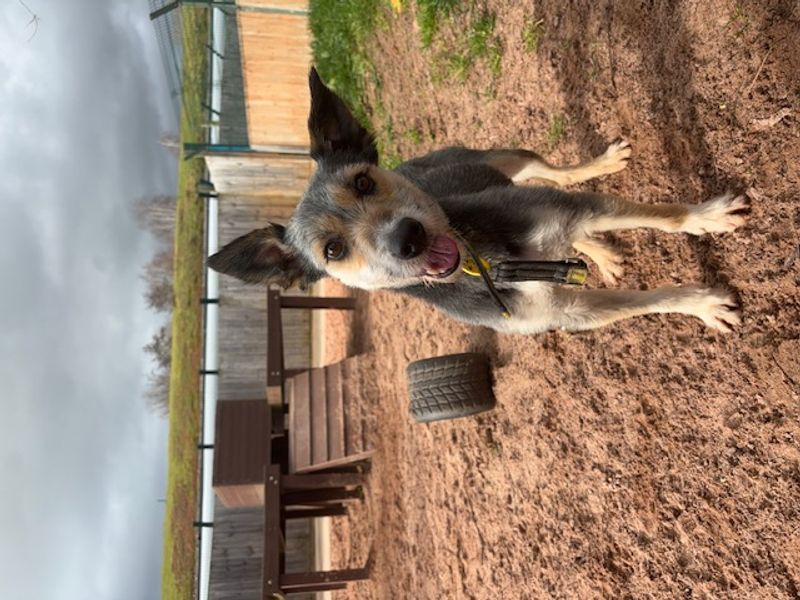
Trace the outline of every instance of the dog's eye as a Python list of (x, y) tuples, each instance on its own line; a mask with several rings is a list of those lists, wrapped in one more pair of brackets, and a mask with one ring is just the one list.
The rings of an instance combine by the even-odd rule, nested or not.
[(325, 249), (325, 255), (327, 259), (336, 261), (341, 259), (345, 256), (346, 248), (344, 242), (340, 240), (331, 240), (326, 244)]
[(367, 195), (371, 194), (374, 190), (375, 184), (374, 180), (364, 173), (361, 173), (355, 176), (354, 185), (357, 192), (361, 195)]

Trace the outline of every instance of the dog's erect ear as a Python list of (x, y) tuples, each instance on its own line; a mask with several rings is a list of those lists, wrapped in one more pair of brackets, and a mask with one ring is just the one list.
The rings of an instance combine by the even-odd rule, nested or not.
[(316, 160), (338, 154), (347, 155), (351, 158), (377, 164), (378, 154), (373, 136), (354, 118), (343, 101), (323, 83), (316, 70), (313, 66), (309, 73), (309, 83), (311, 98), (311, 105), (308, 122), (311, 150), (311, 156)]
[(315, 268), (307, 259), (284, 241), (285, 227), (275, 224), (271, 224), (266, 228), (255, 230), (232, 241), (208, 259), (208, 265), (216, 271), (232, 276), (249, 283), (257, 283), (276, 284), (285, 289), (295, 285), (304, 288), (323, 277), (324, 273)]

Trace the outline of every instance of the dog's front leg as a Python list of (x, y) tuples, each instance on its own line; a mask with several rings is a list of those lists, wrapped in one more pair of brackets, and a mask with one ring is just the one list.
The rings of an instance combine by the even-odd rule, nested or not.
[(584, 163), (567, 166), (554, 166), (535, 153), (524, 150), (493, 150), (486, 153), (484, 161), (511, 179), (516, 184), (532, 179), (546, 182), (561, 187), (583, 182), (601, 176), (619, 172), (625, 168), (631, 155), (630, 145), (626, 140), (618, 139), (609, 145), (604, 153)]

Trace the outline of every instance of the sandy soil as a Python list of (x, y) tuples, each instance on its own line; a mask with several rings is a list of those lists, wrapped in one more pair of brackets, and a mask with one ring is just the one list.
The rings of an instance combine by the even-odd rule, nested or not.
[[(353, 317), (329, 316), (327, 359), (368, 351), (378, 358), (380, 369), (363, 374), (371, 385), (353, 411), (364, 422), (367, 439), (377, 452), (365, 502), (334, 524), (333, 551), (336, 565), (358, 565), (375, 546), (373, 579), (335, 597), (372, 599), (693, 598), (799, 598), (800, 587), (800, 258), (791, 259), (799, 244), (800, 84), (800, 7), (789, 2), (652, 2), (646, 12), (630, 3), (579, 1), (564, 9), (561, 2), (490, 2), (504, 44), (503, 73), (490, 100), (485, 93), (489, 74), (479, 66), (465, 84), (433, 84), (430, 69), (435, 50), (420, 49), (412, 15), (404, 14), (375, 41), (374, 53), (395, 132), (418, 128), (436, 137), (417, 146), (404, 138), (399, 144), (407, 157), (449, 142), (479, 146), (521, 146), (545, 152), (551, 115), (565, 115), (565, 135), (548, 156), (559, 164), (593, 156), (619, 134), (631, 140), (635, 154), (627, 171), (584, 186), (641, 201), (696, 202), (731, 188), (746, 192), (753, 204), (750, 223), (734, 234), (695, 237), (640, 231), (615, 236), (628, 258), (620, 285), (639, 289), (677, 281), (730, 284), (741, 296), (746, 322), (730, 336), (709, 332), (695, 319), (672, 316), (638, 318), (586, 334), (550, 333), (533, 337), (502, 335), (452, 322), (419, 302), (392, 293), (358, 294), (361, 307)], [(485, 351), (492, 358), (498, 407), (482, 416), (429, 425), (416, 424), (408, 417), (404, 370), (409, 360), (462, 351)], [(526, 53), (520, 40), (525, 21), (543, 19), (541, 44), (535, 54)], [(456, 35), (468, 16), (441, 32), (444, 45)]]

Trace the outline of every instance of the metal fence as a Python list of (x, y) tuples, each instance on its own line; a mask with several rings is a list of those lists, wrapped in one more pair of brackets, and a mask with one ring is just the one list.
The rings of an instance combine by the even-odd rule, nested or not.
[[(152, 20), (155, 31), (170, 91), (173, 107), (179, 123), (180, 120), (182, 89), (182, 23), (180, 10), (172, 10)], [(148, 0), (150, 12), (152, 14), (170, 4), (172, 0)]]
[[(210, 110), (210, 103), (205, 104), (209, 114), (209, 123), (219, 127), (220, 138), (218, 143), (245, 146), (249, 144), (248, 138), (244, 88), (236, 7), (218, 2), (209, 2), (208, 7), (213, 6), (224, 18), (224, 45), (220, 52), (219, 44), (214, 43), (213, 27), (206, 47), (210, 58), (222, 59), (223, 67), (218, 81), (209, 80), (209, 90), (216, 84), (221, 90), (221, 106), (216, 110)], [(187, 1), (165, 0), (148, 0), (151, 17), (158, 43), (176, 117), (180, 121), (183, 93), (183, 32), (180, 8), (182, 4), (203, 6), (198, 0)]]

